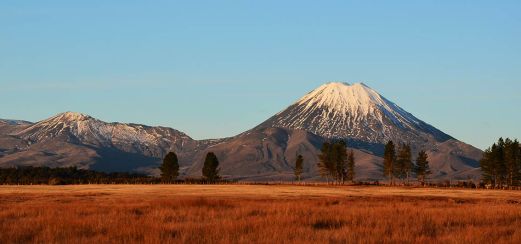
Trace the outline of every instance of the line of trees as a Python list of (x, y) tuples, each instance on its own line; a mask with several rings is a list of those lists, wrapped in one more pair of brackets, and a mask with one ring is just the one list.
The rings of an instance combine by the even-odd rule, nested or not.
[(148, 184), (159, 183), (158, 178), (147, 176), (142, 174), (122, 172), (108, 173), (82, 169), (78, 169), (75, 167), (57, 168), (41, 167), (29, 167), (5, 168), (0, 168), (0, 184), (21, 184), (25, 185), (36, 184), (48, 184), (52, 185), (75, 184)]
[(383, 159), (383, 174), (389, 181), (391, 185), (395, 185), (395, 179), (399, 179), (409, 185), (411, 179), (415, 174), (418, 181), (423, 185), (426, 183), (427, 176), (431, 174), (428, 157), (425, 151), (419, 151), (416, 159), (416, 163), (413, 162), (412, 157), (411, 146), (407, 143), (402, 143), (397, 149), (393, 141), (389, 141), (385, 146)]
[(321, 152), (319, 155), (319, 161), (317, 165), (321, 176), (326, 178), (327, 183), (331, 179), (337, 183), (342, 184), (348, 181), (353, 182), (355, 175), (355, 160), (354, 153), (351, 149), (348, 153), (347, 150), (347, 144), (343, 141), (332, 142), (334, 143), (325, 142), (321, 148)]
[(517, 140), (499, 138), (499, 140), (484, 151), (482, 160), (480, 162), (482, 173), (482, 179), (486, 184), (490, 184), (492, 188), (501, 188), (521, 185), (521, 149), (520, 144)]

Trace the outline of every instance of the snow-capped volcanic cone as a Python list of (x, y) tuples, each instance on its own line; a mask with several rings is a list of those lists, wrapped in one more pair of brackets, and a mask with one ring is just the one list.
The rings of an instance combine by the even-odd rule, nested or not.
[[(464, 179), (468, 177), (475, 178), (479, 177), (478, 162), (481, 156), (481, 150), (459, 141), (414, 116), (363, 83), (350, 84), (337, 82), (331, 82), (323, 85), (312, 91), (284, 110), (275, 115), (252, 130), (253, 131), (265, 128), (275, 128), (298, 129), (307, 131), (327, 139), (340, 139), (347, 140), (349, 147), (356, 148), (377, 156), (382, 156), (384, 145), (387, 141), (392, 140), (397, 144), (402, 143), (410, 143), (414, 154), (421, 150), (427, 151), (433, 173), (432, 177), (439, 179)], [(374, 171), (365, 175), (376, 175), (381, 174), (381, 162), (367, 161), (358, 161), (358, 166), (366, 166)]]
[(323, 85), (312, 91), (284, 110), (261, 124), (257, 128), (277, 127), (295, 129), (302, 129), (327, 138), (342, 138), (369, 143), (382, 144), (390, 140), (398, 142), (424, 143), (429, 141), (434, 142), (442, 142), (453, 138), (452, 137), (415, 117), (384, 97), (363, 83), (358, 83), (351, 85), (347, 83), (334, 82)]

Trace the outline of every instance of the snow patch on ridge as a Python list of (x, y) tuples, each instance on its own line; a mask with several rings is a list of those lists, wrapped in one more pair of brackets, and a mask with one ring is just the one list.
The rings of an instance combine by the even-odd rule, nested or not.
[(30, 126), (25, 129), (14, 134), (33, 143), (45, 142), (57, 138), (64, 139), (69, 142), (87, 145), (113, 147), (124, 149), (125, 151), (138, 152), (142, 153), (146, 155), (161, 156), (164, 152), (172, 147), (178, 146), (181, 147), (187, 143), (192, 143), (193, 139), (181, 132), (167, 127), (153, 127), (137, 124), (115, 123), (108, 123), (84, 114), (73, 112), (65, 112), (39, 122)]

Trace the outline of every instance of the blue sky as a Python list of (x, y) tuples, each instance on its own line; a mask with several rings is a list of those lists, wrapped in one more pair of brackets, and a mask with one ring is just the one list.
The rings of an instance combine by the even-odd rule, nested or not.
[(488, 146), (500, 136), (521, 138), (521, 1), (206, 1), (38, 1), (1, 0), (0, 5), (0, 117), (37, 121), (63, 111), (78, 111), (108, 121), (132, 122), (173, 127), (198, 139), (231, 136), (253, 127), (290, 104), (303, 95), (323, 83), (330, 81), (364, 82), (414, 115), (461, 140), (481, 148)]

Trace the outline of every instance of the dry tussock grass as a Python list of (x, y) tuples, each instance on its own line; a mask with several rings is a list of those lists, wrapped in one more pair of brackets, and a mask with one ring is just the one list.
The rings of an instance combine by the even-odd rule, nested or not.
[(96, 192), (82, 193), (15, 192), (5, 193), (0, 188), (0, 243), (25, 243), (29, 242), (46, 243), (176, 243), (314, 243), (318, 242), (341, 243), (398, 243), (521, 243), (521, 205), (511, 199), (453, 198), (434, 196), (389, 196), (378, 194), (371, 196), (302, 196), (289, 198), (279, 197), (267, 199), (263, 197), (218, 196), (201, 194), (202, 196), (117, 193)]

